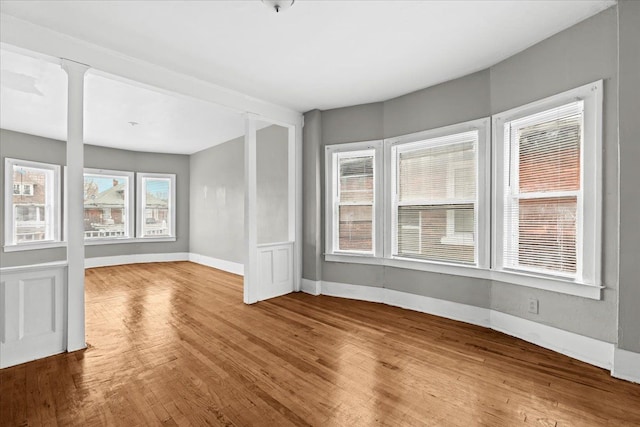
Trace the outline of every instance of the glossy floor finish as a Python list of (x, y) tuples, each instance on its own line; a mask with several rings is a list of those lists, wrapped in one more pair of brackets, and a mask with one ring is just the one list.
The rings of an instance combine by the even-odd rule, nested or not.
[(342, 426), (392, 425), (473, 426), (479, 425), (498, 426), (530, 425), (547, 426), (640, 426), (640, 386), (611, 378), (608, 372), (488, 329), (384, 305), (298, 293), (249, 306), (242, 304), (242, 277), (186, 262), (108, 267), (87, 270), (86, 293), (87, 339), (90, 346), (86, 351), (60, 355), (0, 371), (0, 425), (79, 425), (83, 426), (192, 425), (284, 426), (293, 425)]

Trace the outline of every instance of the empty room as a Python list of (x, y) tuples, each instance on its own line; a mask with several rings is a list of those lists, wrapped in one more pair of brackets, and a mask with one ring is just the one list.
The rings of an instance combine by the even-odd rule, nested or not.
[(0, 399), (0, 426), (210, 426), (640, 426), (640, 99), (640, 0), (432, 0), (0, 1)]

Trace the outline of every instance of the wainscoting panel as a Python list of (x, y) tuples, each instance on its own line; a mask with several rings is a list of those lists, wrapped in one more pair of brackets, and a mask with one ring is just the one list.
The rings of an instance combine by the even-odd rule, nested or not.
[(283, 243), (265, 244), (258, 245), (258, 262), (259, 286), (258, 299), (263, 300), (286, 294), (292, 292), (294, 283), (293, 278), (293, 242), (287, 242)]
[(0, 284), (0, 305), (3, 313), (0, 320), (0, 369), (62, 352), (66, 349), (65, 305), (66, 291), (66, 266), (55, 265), (53, 266), (34, 266), (2, 270)]

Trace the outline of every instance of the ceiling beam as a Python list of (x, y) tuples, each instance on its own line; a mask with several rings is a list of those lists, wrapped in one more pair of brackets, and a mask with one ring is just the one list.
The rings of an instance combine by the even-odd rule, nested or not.
[(301, 122), (301, 113), (197, 78), (168, 69), (68, 35), (4, 14), (0, 14), (0, 39), (3, 43), (52, 57), (67, 59), (87, 65), (94, 69), (135, 82), (217, 104), (240, 113), (252, 113), (273, 122), (299, 126)]

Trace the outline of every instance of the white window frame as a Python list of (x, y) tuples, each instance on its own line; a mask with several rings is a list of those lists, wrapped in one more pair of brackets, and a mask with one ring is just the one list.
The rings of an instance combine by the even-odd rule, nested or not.
[[(60, 181), (60, 165), (24, 160), (10, 158), (6, 157), (5, 162), (5, 214), (4, 251), (7, 252), (39, 249), (64, 246), (65, 244), (61, 239), (61, 207), (62, 203)], [(15, 226), (15, 210), (13, 204), (13, 171), (15, 166), (41, 169), (51, 172), (52, 179), (47, 180), (45, 192), (46, 196), (45, 209), (47, 205), (52, 207), (50, 212), (52, 216), (51, 228), (47, 230), (47, 235), (45, 240), (18, 243), (14, 234)]]
[[(333, 189), (330, 155), (325, 156), (325, 203), (326, 261), (387, 266), (490, 280), (598, 300), (602, 298), (601, 264), (602, 144), (602, 102), (603, 81), (595, 82), (519, 107), (482, 119), (384, 140), (383, 156), (377, 155), (375, 181), (378, 189), (383, 188), (382, 195), (376, 189), (376, 253), (372, 256), (332, 252), (332, 216), (330, 195)], [(583, 144), (581, 152), (581, 187), (584, 191), (582, 203), (581, 250), (582, 273), (579, 280), (555, 275), (540, 274), (530, 271), (513, 270), (502, 268), (502, 248), (504, 205), (504, 126), (506, 122), (571, 103), (582, 99), (584, 108)], [(391, 149), (394, 144), (414, 142), (464, 131), (468, 129), (478, 129), (478, 164), (477, 247), (476, 252), (478, 259), (477, 266), (404, 258), (393, 257), (393, 228), (392, 178), (394, 174)], [(347, 150), (366, 147), (366, 143), (355, 143), (350, 148), (348, 143), (325, 147), (328, 152), (339, 149)], [(385, 165), (381, 174), (378, 166), (380, 160)], [(379, 226), (382, 215), (384, 226)], [(380, 243), (384, 247), (380, 256)]]
[[(33, 184), (15, 184), (14, 182), (13, 187), (13, 196), (17, 195), (26, 196), (30, 197), (34, 195), (33, 190)], [(18, 193), (14, 192), (16, 187), (18, 187)], [(29, 192), (25, 192), (25, 188), (29, 188)]]
[(85, 245), (94, 245), (120, 243), (130, 241), (135, 239), (134, 228), (135, 220), (134, 181), (135, 173), (133, 172), (90, 168), (84, 168), (83, 179), (87, 176), (106, 177), (115, 177), (128, 178), (128, 183), (125, 195), (125, 229), (128, 235), (121, 237), (109, 237), (87, 238), (85, 235)]
[[(136, 234), (138, 239), (146, 241), (176, 241), (176, 174), (166, 173), (156, 173), (138, 172), (136, 175)], [(144, 216), (144, 208), (146, 201), (146, 193), (143, 189), (143, 182), (147, 179), (168, 179), (170, 182), (170, 188), (168, 204), (170, 221), (169, 228), (170, 232), (168, 236), (144, 236), (144, 230), (145, 219)]]
[[(435, 270), (440, 271), (439, 266), (454, 266), (463, 268), (489, 268), (490, 254), (489, 212), (490, 182), (489, 166), (490, 156), (490, 121), (488, 117), (480, 119), (415, 133), (385, 140), (385, 182), (387, 198), (389, 202), (385, 210), (385, 229), (389, 233), (385, 247), (385, 258), (400, 260), (404, 263), (420, 263), (429, 271), (429, 266), (436, 266)], [(475, 246), (475, 259), (474, 264), (468, 264), (409, 258), (396, 255), (397, 251), (397, 170), (398, 152), (415, 146), (426, 147), (433, 146), (427, 141), (477, 131), (476, 156), (476, 195), (475, 206), (477, 217), (475, 231), (476, 239), (470, 244)], [(456, 244), (469, 245), (464, 236), (454, 234), (454, 224), (451, 224), (452, 236), (447, 235), (444, 239), (454, 239)], [(451, 226), (447, 220), (447, 227)], [(436, 141), (437, 146), (441, 144)]]
[[(382, 227), (383, 209), (383, 188), (381, 184), (381, 173), (383, 169), (382, 156), (382, 140), (367, 141), (348, 143), (325, 146), (325, 254), (352, 257), (357, 256), (370, 258), (383, 256), (383, 231)], [(374, 193), (372, 217), (372, 251), (338, 250), (338, 214), (337, 210), (338, 172), (338, 158), (358, 157), (373, 154), (373, 177)]]
[[(492, 263), (495, 271), (506, 273), (513, 272), (518, 274), (565, 282), (599, 289), (601, 285), (601, 226), (602, 168), (601, 160), (602, 150), (602, 94), (603, 82), (601, 80), (500, 113), (493, 116), (493, 180), (494, 184), (493, 209)], [(580, 187), (577, 210), (576, 238), (577, 252), (577, 271), (576, 275), (550, 274), (540, 274), (524, 269), (507, 268), (504, 258), (505, 247), (504, 243), (505, 231), (504, 215), (505, 179), (505, 124), (512, 121), (571, 103), (576, 101), (583, 101), (583, 134), (581, 150)]]

